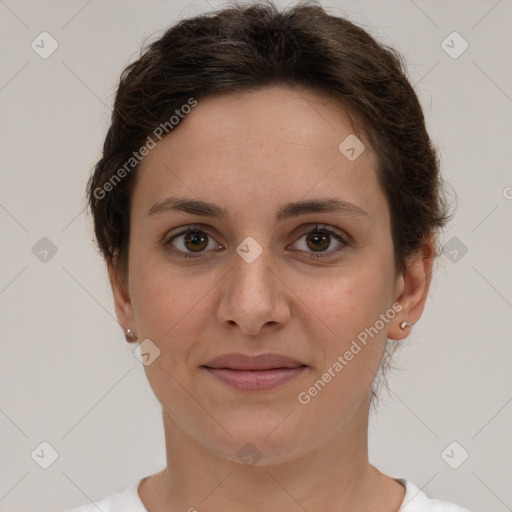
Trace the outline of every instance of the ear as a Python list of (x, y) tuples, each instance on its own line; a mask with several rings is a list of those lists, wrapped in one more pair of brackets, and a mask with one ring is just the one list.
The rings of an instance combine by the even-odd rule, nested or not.
[[(107, 264), (109, 277), (114, 299), (116, 315), (123, 332), (130, 328), (136, 337), (137, 335), (134, 328), (135, 325), (131, 301), (127, 284), (120, 277), (117, 270), (115, 261), (111, 261)], [(125, 339), (129, 342), (133, 342), (137, 339)]]
[(413, 326), (420, 318), (423, 312), (430, 286), (434, 255), (435, 255), (435, 242), (433, 237), (429, 237), (424, 245), (408, 261), (406, 270), (399, 276), (396, 286), (396, 294), (395, 301), (401, 304), (402, 308), (388, 328), (388, 338), (395, 340), (399, 340), (403, 339), (409, 335), (411, 331), (411, 327), (407, 327), (403, 330), (400, 325), (403, 321), (407, 321)]

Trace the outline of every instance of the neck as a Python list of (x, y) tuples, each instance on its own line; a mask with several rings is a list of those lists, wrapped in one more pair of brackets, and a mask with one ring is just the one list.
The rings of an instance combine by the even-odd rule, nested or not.
[(364, 414), (340, 429), (330, 439), (323, 439), (309, 451), (275, 464), (264, 464), (265, 457), (251, 466), (223, 458), (189, 436), (176, 424), (170, 415), (164, 412), (164, 426), (166, 437), (167, 467), (161, 472), (145, 481), (139, 488), (139, 494), (149, 512), (161, 512), (171, 510), (201, 510), (230, 512), (239, 511), (254, 512), (266, 509), (293, 512), (301, 508), (310, 512), (328, 510), (345, 511), (374, 510), (398, 510), (403, 500), (404, 488), (396, 481), (382, 474), (368, 462), (367, 439), (368, 415)]

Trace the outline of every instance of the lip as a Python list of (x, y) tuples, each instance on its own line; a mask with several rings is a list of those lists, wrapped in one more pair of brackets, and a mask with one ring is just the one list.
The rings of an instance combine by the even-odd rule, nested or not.
[(257, 355), (247, 355), (240, 353), (229, 353), (217, 357), (202, 365), (210, 368), (223, 369), (221, 368), (236, 370), (267, 370), (283, 368), (295, 368), (306, 365), (300, 361), (280, 354), (272, 353), (265, 353)]
[(222, 355), (210, 361), (202, 367), (210, 374), (222, 382), (239, 390), (248, 391), (260, 391), (272, 389), (293, 379), (308, 367), (298, 360), (279, 354), (268, 353), (252, 356), (236, 353)]
[(236, 370), (225, 368), (217, 368), (203, 367), (207, 372), (224, 383), (239, 390), (248, 391), (262, 391), (272, 389), (293, 379), (306, 369), (305, 365), (297, 367), (289, 368), (278, 368), (263, 370)]

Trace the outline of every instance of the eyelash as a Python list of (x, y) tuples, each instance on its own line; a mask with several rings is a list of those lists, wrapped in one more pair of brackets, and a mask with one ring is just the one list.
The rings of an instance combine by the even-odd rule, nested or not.
[[(317, 253), (311, 252), (307, 252), (312, 258), (317, 259), (326, 258), (338, 253), (346, 247), (350, 245), (349, 241), (337, 231), (331, 228), (325, 227), (321, 227), (317, 224), (314, 228), (303, 233), (297, 240), (311, 233), (320, 234), (326, 234), (335, 238), (335, 239), (342, 244), (336, 249)], [(192, 226), (189, 226), (188, 228), (170, 236), (164, 240), (163, 245), (171, 252), (181, 257), (188, 258), (194, 258), (201, 257), (206, 251), (195, 253), (197, 254), (183, 252), (183, 251), (172, 248), (172, 242), (177, 238), (184, 235), (201, 233), (212, 239), (214, 238), (201, 228)], [(303, 252), (299, 250), (294, 249), (294, 251)]]

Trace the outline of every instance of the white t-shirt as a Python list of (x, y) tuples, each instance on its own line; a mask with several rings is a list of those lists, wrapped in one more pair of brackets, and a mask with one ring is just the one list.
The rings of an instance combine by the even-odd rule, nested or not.
[[(115, 493), (97, 502), (86, 505), (73, 509), (67, 512), (148, 512), (141, 500), (138, 493), (139, 480), (122, 492)], [(406, 492), (401, 506), (398, 512), (470, 512), (469, 510), (449, 502), (431, 499), (413, 483), (405, 479), (396, 478), (396, 480), (406, 487)]]

